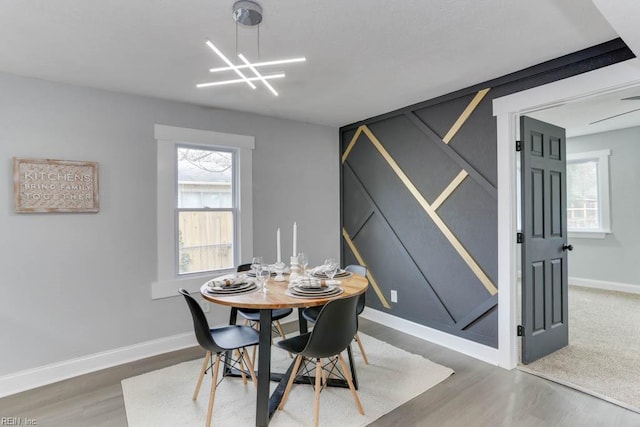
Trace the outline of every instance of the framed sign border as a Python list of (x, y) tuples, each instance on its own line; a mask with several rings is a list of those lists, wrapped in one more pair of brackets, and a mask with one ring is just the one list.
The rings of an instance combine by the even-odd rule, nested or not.
[[(43, 159), (25, 158), (13, 157), (13, 164), (14, 198), (15, 213), (95, 213), (99, 212), (99, 166), (98, 162), (48, 159)], [(58, 208), (54, 207), (44, 208), (26, 208), (21, 205), (22, 200), (20, 186), (21, 182), (20, 177), (20, 165), (25, 163), (32, 164), (57, 165), (66, 166), (90, 167), (93, 175), (92, 186), (92, 201), (93, 206), (90, 208)]]

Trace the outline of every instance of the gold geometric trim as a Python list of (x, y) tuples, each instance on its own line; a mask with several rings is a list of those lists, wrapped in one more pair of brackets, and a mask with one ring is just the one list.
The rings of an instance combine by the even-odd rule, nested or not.
[(443, 139), (446, 145), (452, 140), (455, 135), (466, 121), (490, 89), (491, 88), (485, 88), (487, 89), (480, 90), (475, 96), (453, 125), (447, 133)]
[(440, 206), (453, 192), (462, 182), (469, 174), (463, 169), (453, 180), (443, 191), (438, 197), (431, 205), (433, 210), (437, 210)]
[[(373, 276), (369, 269), (367, 267), (367, 277), (375, 292), (382, 304), (385, 308), (390, 309), (391, 307)], [(343, 227), (342, 233), (344, 238), (351, 250), (360, 265), (367, 266), (367, 265), (353, 242), (345, 229)]]
[(358, 129), (348, 145), (347, 148), (343, 154), (342, 159), (342, 163), (344, 164), (349, 154), (353, 148), (358, 139), (358, 138), (362, 132), (361, 128), (358, 128)]
[(491, 295), (495, 295), (498, 291), (496, 287), (464, 247), (422, 195), (415, 186), (366, 125), (361, 125), (362, 130), (380, 153), (405, 186), (430, 217), (443, 234), (484, 286)]

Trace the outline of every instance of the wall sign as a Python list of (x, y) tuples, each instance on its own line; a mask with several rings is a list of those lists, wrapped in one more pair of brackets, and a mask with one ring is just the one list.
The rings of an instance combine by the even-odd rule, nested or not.
[(13, 158), (14, 176), (14, 190), (15, 212), (20, 213), (79, 212), (99, 212), (98, 175), (98, 162), (69, 161), (61, 160)]

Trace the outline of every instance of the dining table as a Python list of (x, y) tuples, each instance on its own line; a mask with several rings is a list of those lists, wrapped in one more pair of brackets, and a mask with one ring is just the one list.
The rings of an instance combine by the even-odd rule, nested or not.
[[(272, 309), (297, 308), (300, 333), (308, 333), (307, 323), (301, 313), (306, 307), (321, 306), (334, 299), (343, 298), (365, 293), (368, 286), (368, 280), (364, 277), (355, 273), (350, 276), (340, 278), (338, 286), (342, 289), (342, 293), (336, 296), (303, 298), (292, 295), (289, 289), (289, 275), (285, 275), (285, 281), (275, 281), (274, 277), (269, 278), (264, 285), (266, 290), (260, 289), (248, 293), (213, 295), (208, 292), (206, 282), (201, 288), (202, 297), (206, 300), (216, 304), (231, 307), (229, 324), (235, 324), (237, 319), (237, 309), (258, 309), (260, 314), (260, 325), (272, 325)], [(271, 373), (271, 354), (272, 332), (271, 327), (261, 327), (259, 331), (258, 359), (257, 376), (258, 381), (256, 403), (256, 426), (264, 427), (268, 425), (280, 402), (293, 368), (293, 361), (286, 373)], [(354, 384), (358, 383), (350, 347), (347, 349)], [(335, 378), (327, 386), (348, 386)], [(270, 385), (271, 380), (279, 382), (277, 388), (270, 394)]]

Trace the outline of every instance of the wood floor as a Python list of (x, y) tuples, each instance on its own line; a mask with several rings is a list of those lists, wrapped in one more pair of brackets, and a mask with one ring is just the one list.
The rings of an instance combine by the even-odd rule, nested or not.
[[(362, 319), (360, 325), (361, 331), (405, 350), (422, 355), (433, 361), (454, 369), (456, 373), (447, 380), (375, 421), (372, 426), (578, 426), (640, 426), (640, 415), (596, 398), (517, 370), (507, 371), (372, 322)], [(127, 426), (126, 416), (120, 383), (122, 379), (184, 361), (202, 357), (204, 352), (197, 347), (135, 362), (93, 373), (0, 399), (0, 417), (15, 417), (35, 419), (38, 426), (70, 427), (79, 426)], [(355, 349), (357, 363), (359, 352)], [(367, 369), (363, 364), (359, 369)]]

